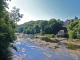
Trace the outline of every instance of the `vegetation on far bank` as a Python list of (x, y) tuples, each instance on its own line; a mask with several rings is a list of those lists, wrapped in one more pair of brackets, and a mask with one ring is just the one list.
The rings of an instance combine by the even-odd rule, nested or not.
[(46, 36), (50, 38), (55, 37), (63, 37), (57, 33), (61, 30), (64, 30), (64, 34), (65, 32), (64, 36), (65, 38), (76, 39), (80, 39), (80, 19), (74, 20), (70, 20), (70, 21), (67, 26), (63, 26), (63, 21), (62, 21), (59, 19), (53, 19), (55, 18), (48, 20), (44, 20), (30, 21), (20, 25), (19, 26), (16, 30), (16, 32), (27, 34), (40, 34)]
[(58, 20), (60, 19), (57, 20), (53, 18), (53, 19), (48, 20), (50, 21), (44, 20), (40, 20), (27, 22), (19, 26), (20, 27), (16, 30), (20, 33), (33, 34), (39, 33), (42, 34), (57, 34), (57, 33), (60, 29), (62, 26), (62, 21)]

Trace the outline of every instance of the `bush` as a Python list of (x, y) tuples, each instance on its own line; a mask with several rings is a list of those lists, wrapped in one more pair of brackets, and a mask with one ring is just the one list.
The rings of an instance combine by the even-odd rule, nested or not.
[(51, 34), (52, 38), (54, 37), (54, 34)]
[(68, 43), (66, 48), (70, 49), (75, 50), (79, 49), (80, 47), (79, 45), (75, 45), (70, 43)]
[(55, 37), (54, 36), (54, 34), (44, 34), (44, 36), (51, 38)]
[(41, 40), (48, 42), (49, 42), (53, 43), (51, 42), (56, 43), (60, 41), (56, 40), (51, 40), (50, 38), (46, 37), (41, 37)]
[(71, 39), (75, 38), (75, 34), (74, 31), (68, 31), (69, 37), (69, 38), (73, 38)]
[(65, 38), (69, 38), (69, 36), (67, 33), (65, 34), (64, 35)]
[(57, 33), (56, 37), (62, 37), (62, 35), (58, 34)]

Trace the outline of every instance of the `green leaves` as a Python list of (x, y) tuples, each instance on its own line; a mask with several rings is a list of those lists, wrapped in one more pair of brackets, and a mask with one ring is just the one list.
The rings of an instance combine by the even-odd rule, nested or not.
[[(20, 19), (21, 17), (22, 19), (22, 15), (19, 13), (19, 9), (15, 8), (11, 11), (13, 12), (11, 12), (6, 11), (6, 9), (8, 6), (9, 5), (5, 2), (4, 1), (4, 0), (0, 0), (0, 60), (10, 60), (7, 58), (13, 55), (13, 51), (12, 53), (11, 48), (15, 49), (17, 52), (17, 48), (13, 45), (10, 43), (13, 43), (16, 39), (15, 33), (16, 23), (14, 22), (18, 22)], [(12, 17), (13, 17), (13, 18), (12, 19)]]
[(13, 11), (12, 9), (10, 13), (9, 12), (10, 19), (14, 21), (15, 22), (21, 21), (20, 20), (23, 16), (23, 15), (22, 13), (21, 15), (19, 11), (21, 10), (19, 8), (13, 7)]
[(16, 47), (12, 44), (11, 43), (10, 47), (17, 51), (18, 51)]
[(19, 26), (19, 29), (18, 29), (20, 33), (22, 32), (28, 34), (33, 34), (37, 33), (46, 34), (57, 34), (60, 29), (62, 26), (62, 21), (58, 20), (60, 19), (57, 20), (53, 18), (53, 19), (48, 20), (50, 21), (44, 20), (40, 20), (27, 22)]
[(77, 20), (73, 21), (72, 21), (68, 24), (67, 28), (68, 32), (70, 38), (76, 38), (80, 39), (80, 19)]

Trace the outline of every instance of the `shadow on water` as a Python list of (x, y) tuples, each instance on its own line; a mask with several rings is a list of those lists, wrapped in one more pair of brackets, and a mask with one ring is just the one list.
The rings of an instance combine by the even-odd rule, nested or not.
[(60, 41), (59, 45), (60, 45), (67, 48), (68, 49), (75, 50), (80, 49), (80, 46), (78, 45), (77, 45), (70, 43), (61, 43)]
[(67, 45), (66, 43), (66, 48), (69, 49), (75, 50), (80, 49), (80, 46), (78, 45), (76, 45), (69, 43)]

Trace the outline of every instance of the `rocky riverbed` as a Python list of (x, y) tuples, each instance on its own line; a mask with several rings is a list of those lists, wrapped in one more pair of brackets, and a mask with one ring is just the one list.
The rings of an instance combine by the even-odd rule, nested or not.
[[(15, 52), (14, 51), (14, 55), (16, 55), (18, 56), (13, 60), (17, 59), (15, 60), (21, 60), (19, 59), (23, 60), (27, 60), (25, 59), (32, 60), (37, 60), (38, 56), (40, 59), (41, 60), (54, 60), (52, 59), (57, 60), (63, 60), (61, 59), (66, 60), (80, 60), (80, 48), (79, 48), (75, 50), (70, 49), (66, 48), (67, 46), (68, 41), (64, 38), (60, 38), (57, 40), (61, 41), (56, 43), (48, 42), (44, 41), (38, 38), (31, 38), (24, 36), (26, 38), (18, 37), (19, 38), (16, 43), (17, 46), (18, 44), (17, 48), (18, 46), (19, 53)], [(52, 38), (52, 40), (55, 40), (57, 38)], [(44, 57), (45, 58), (42, 57), (43, 55)], [(20, 54), (18, 55), (16, 54)], [(40, 57), (41, 55), (41, 59)]]

